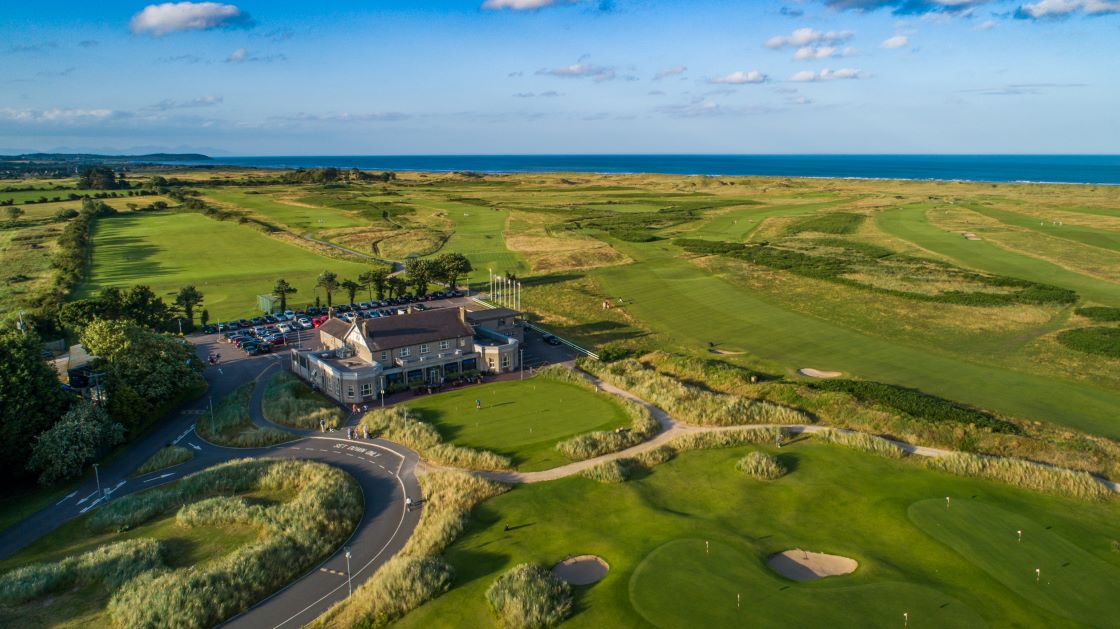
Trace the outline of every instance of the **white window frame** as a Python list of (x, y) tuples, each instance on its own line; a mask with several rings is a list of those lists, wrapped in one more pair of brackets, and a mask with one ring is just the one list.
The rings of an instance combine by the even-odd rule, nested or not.
[(419, 353), (422, 354), (426, 354), (430, 352), (430, 345), (426, 343), (425, 344), (421, 344), (419, 347)]
[(348, 384), (347, 387), (347, 397), (349, 398), (353, 398), (354, 396), (354, 388), (352, 384)]
[(411, 352), (410, 347), (404, 347), (399, 349), (399, 356), (403, 358), (408, 357), (409, 357)]
[(510, 357), (509, 353), (502, 353), (501, 356), (501, 364), (502, 368), (509, 368), (511, 364)]
[(391, 353), (387, 350), (383, 350), (380, 355), (381, 357), (381, 361), (384, 362), (388, 361), (390, 357), (389, 354)]
[(360, 384), (360, 392), (362, 397), (364, 397), (372, 395), (373, 387), (372, 383), (367, 383)]
[(442, 350), (448, 350), (450, 345), (448, 340), (441, 340), (439, 343), (439, 349)]
[(465, 347), (466, 345), (466, 338), (464, 337), (460, 337), (459, 340), (459, 346), (461, 347)]

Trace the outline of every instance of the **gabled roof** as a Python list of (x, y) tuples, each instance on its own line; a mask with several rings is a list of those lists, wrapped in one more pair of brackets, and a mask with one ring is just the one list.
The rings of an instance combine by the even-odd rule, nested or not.
[(462, 308), (443, 308), (364, 320), (359, 325), (363, 335), (372, 350), (379, 351), (461, 337), (469, 337), (473, 335), (473, 330), (464, 320)]
[(343, 339), (353, 324), (343, 320), (332, 317), (320, 325), (318, 329), (321, 334), (325, 334), (338, 339)]

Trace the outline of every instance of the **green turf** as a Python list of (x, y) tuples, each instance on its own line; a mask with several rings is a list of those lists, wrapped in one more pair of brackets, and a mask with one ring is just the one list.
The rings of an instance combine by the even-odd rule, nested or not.
[[(518, 469), (530, 471), (552, 468), (569, 462), (554, 448), (557, 442), (574, 435), (595, 430), (608, 430), (629, 424), (629, 420), (623, 408), (604, 394), (598, 394), (575, 385), (537, 378), (521, 381), (500, 382), (421, 398), (406, 404), (421, 413), (423, 419), (432, 423), (446, 440), (457, 445), (492, 450), (511, 457)], [(475, 408), (475, 400), (481, 400), (481, 410)]]
[(748, 241), (767, 218), (790, 216), (810, 215), (821, 210), (830, 209), (845, 200), (837, 200), (814, 203), (799, 203), (758, 206), (748, 206), (741, 208), (735, 208), (716, 214), (694, 230), (686, 232), (688, 238), (701, 238), (711, 240), (743, 242)]
[(367, 226), (369, 221), (354, 213), (328, 207), (309, 207), (281, 201), (269, 194), (285, 190), (285, 188), (260, 188), (257, 195), (247, 191), (224, 189), (203, 191), (205, 196), (220, 202), (249, 210), (259, 215), (267, 221), (278, 224), (297, 233), (310, 232), (326, 229)]
[(1120, 252), (1120, 233), (1112, 232), (1105, 230), (1065, 223), (1057, 226), (1054, 222), (1038, 220), (1031, 216), (980, 205), (974, 205), (969, 208), (981, 214), (994, 218), (1006, 224), (1024, 228), (1048, 236), (1110, 250), (1116, 252)]
[[(1056, 614), (1092, 626), (1102, 626), (1113, 620), (1120, 620), (1120, 597), (1116, 596), (1120, 578), (1120, 566), (1106, 562), (1024, 513), (1014, 513), (981, 501), (959, 501), (947, 508), (944, 500), (932, 499), (914, 503), (908, 510), (909, 517), (923, 531), (954, 550), (1019, 596)], [(1022, 531), (1022, 542), (1018, 541), (1018, 531)], [(1103, 543), (1098, 550), (1105, 550)]]
[(459, 202), (431, 199), (411, 199), (415, 205), (445, 212), (447, 220), (452, 223), (454, 232), (439, 253), (448, 252), (462, 253), (468, 257), (474, 269), (469, 278), (475, 286), (487, 285), (488, 268), (497, 274), (525, 272), (528, 267), (520, 256), (508, 250), (505, 245), (504, 233), (508, 211)]
[(677, 249), (663, 242), (639, 245), (613, 243), (640, 264), (602, 268), (593, 272), (609, 294), (624, 296), (628, 314), (645, 322), (674, 347), (696, 352), (711, 342), (743, 349), (747, 355), (728, 359), (757, 365), (759, 359), (789, 374), (802, 367), (844, 371), (866, 378), (902, 385), (1016, 416), (1047, 420), (1112, 437), (1120, 437), (1116, 409), (1120, 407), (1120, 392), (1077, 382), (1023, 373), (975, 359), (965, 359), (934, 348), (908, 343), (905, 338), (881, 338), (787, 309), (766, 300), (764, 295), (741, 288), (682, 259)]
[[(145, 213), (122, 215), (98, 220), (94, 232), (93, 260), (88, 281), (81, 286), (78, 296), (87, 296), (104, 287), (148, 284), (169, 302), (180, 287), (192, 283), (205, 295), (204, 305), (214, 321), (257, 314), (256, 295), (270, 293), (277, 278), (282, 277), (298, 289), (298, 293), (289, 297), (289, 305), (312, 303), (316, 295), (315, 278), (324, 270), (333, 270), (342, 279), (355, 277), (367, 269), (366, 265), (329, 258), (267, 236), (260, 232), (232, 221), (219, 221), (194, 213)], [(346, 300), (343, 291), (334, 293), (335, 303)], [(320, 289), (319, 294), (325, 304), (325, 296)]]
[[(1032, 518), (1119, 570), (1120, 554), (1108, 551), (1108, 540), (1116, 538), (1120, 504), (1081, 503), (1027, 492), (994, 483), (931, 472), (914, 463), (894, 461), (804, 439), (772, 452), (793, 471), (777, 481), (753, 481), (733, 468), (749, 447), (685, 453), (635, 480), (613, 486), (577, 477), (520, 487), (478, 506), (466, 534), (444, 553), (456, 570), (455, 589), (405, 617), (400, 626), (432, 628), (489, 626), (491, 619), (483, 594), (496, 577), (517, 563), (536, 562), (549, 566), (569, 555), (594, 554), (607, 560), (611, 570), (602, 582), (576, 590), (575, 616), (564, 626), (604, 628), (658, 625), (665, 627), (779, 626), (784, 627), (902, 627), (904, 611), (911, 614), (910, 627), (1048, 627), (1077, 625), (1022, 596), (912, 523), (906, 510), (916, 502), (954, 497), (954, 509), (971, 501), (997, 504), (1020, 519)], [(860, 567), (853, 574), (804, 583), (789, 582), (770, 573), (764, 562), (770, 554), (797, 548), (855, 558)], [(742, 593), (743, 609), (735, 610), (735, 593)], [(711, 555), (705, 556), (702, 540), (710, 542)]]

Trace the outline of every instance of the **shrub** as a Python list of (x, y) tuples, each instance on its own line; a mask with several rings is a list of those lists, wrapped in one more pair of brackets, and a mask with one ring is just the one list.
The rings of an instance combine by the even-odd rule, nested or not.
[(368, 428), (371, 434), (399, 443), (415, 450), (423, 457), (440, 464), (471, 469), (492, 470), (507, 470), (513, 466), (509, 458), (490, 451), (471, 449), (444, 443), (440, 434), (433, 426), (419, 419), (415, 410), (402, 406), (395, 406), (385, 409), (376, 409), (369, 412), (363, 417), (361, 423)]
[(545, 568), (537, 564), (519, 564), (499, 577), (486, 592), (487, 600), (497, 615), (500, 624), (510, 629), (524, 629), (555, 626), (567, 618), (572, 610), (572, 593), (571, 586), (555, 577)]
[(905, 457), (908, 453), (898, 445), (880, 437), (860, 432), (829, 428), (815, 432), (813, 436), (825, 442), (840, 445), (865, 452), (876, 454), (896, 459)]
[(200, 437), (210, 442), (229, 447), (251, 448), (268, 446), (294, 439), (295, 435), (269, 427), (254, 427), (249, 414), (249, 405), (254, 385), (252, 381), (239, 387), (222, 399), (214, 409), (213, 418), (201, 415), (194, 428)]
[(15, 605), (52, 593), (101, 581), (110, 591), (142, 573), (163, 567), (162, 548), (158, 541), (150, 539), (135, 539), (105, 545), (80, 555), (52, 562), (34, 564), (15, 569), (0, 576), (0, 604)]
[(756, 451), (752, 451), (740, 459), (736, 464), (736, 469), (748, 475), (760, 480), (775, 480), (785, 475), (787, 471), (775, 458), (762, 452)]
[(596, 431), (576, 436), (556, 444), (556, 449), (573, 462), (623, 450), (637, 445), (655, 436), (660, 430), (660, 425), (645, 406), (625, 398), (619, 399), (631, 420), (630, 428), (611, 431)]
[(1090, 327), (1063, 331), (1056, 336), (1060, 343), (1068, 348), (1083, 352), (1114, 358), (1120, 358), (1120, 328), (1100, 327)]
[(28, 463), (29, 468), (40, 472), (39, 483), (46, 485), (64, 479), (79, 476), (87, 464), (103, 454), (111, 447), (124, 441), (124, 427), (113, 421), (103, 407), (84, 401), (73, 406), (51, 427), (36, 437), (32, 447), (32, 454)]
[(1075, 314), (1095, 321), (1106, 322), (1113, 322), (1120, 321), (1120, 308), (1112, 307), (1084, 307), (1075, 309)]
[(1113, 496), (1113, 492), (1089, 473), (1044, 465), (1020, 459), (1003, 458), (964, 453), (954, 453), (943, 457), (931, 457), (927, 462), (928, 467), (962, 476), (969, 476), (998, 481), (1036, 491), (1096, 501), (1107, 500)]
[(134, 474), (138, 476), (173, 466), (187, 461), (193, 458), (193, 453), (190, 449), (179, 446), (172, 445), (168, 445), (158, 451), (136, 470)]
[(629, 479), (633, 466), (633, 461), (629, 459), (614, 459), (597, 464), (580, 472), (581, 476), (604, 483), (614, 484), (624, 482)]
[(677, 451), (724, 448), (747, 444), (768, 444), (776, 443), (779, 436), (783, 434), (782, 429), (771, 427), (763, 428), (747, 428), (732, 430), (725, 430), (706, 432), (696, 432), (686, 433), (671, 440), (668, 445)]
[(846, 212), (833, 212), (812, 216), (796, 221), (787, 227), (786, 232), (791, 235), (806, 232), (814, 232), (841, 235), (854, 233), (862, 224), (866, 218), (864, 215)]
[(262, 411), (269, 420), (280, 424), (307, 429), (319, 429), (321, 419), (328, 428), (338, 428), (346, 418), (345, 412), (311, 389), (294, 375), (288, 372), (282, 372), (267, 380), (263, 394)]
[(672, 460), (676, 455), (677, 451), (669, 446), (662, 445), (642, 452), (634, 456), (633, 461), (644, 468), (649, 469)]
[(877, 403), (903, 413), (932, 422), (951, 422), (987, 428), (994, 432), (1017, 435), (1023, 432), (1016, 424), (997, 418), (989, 413), (969, 407), (913, 389), (871, 381), (834, 379), (811, 383), (811, 387), (818, 390), (846, 393), (863, 402)]
[(586, 368), (597, 376), (654, 404), (682, 421), (703, 425), (727, 426), (758, 423), (788, 424), (811, 423), (811, 419), (801, 411), (765, 401), (756, 400), (740, 396), (713, 392), (685, 383), (646, 367), (636, 360), (629, 359), (604, 365), (590, 362), (585, 364)]

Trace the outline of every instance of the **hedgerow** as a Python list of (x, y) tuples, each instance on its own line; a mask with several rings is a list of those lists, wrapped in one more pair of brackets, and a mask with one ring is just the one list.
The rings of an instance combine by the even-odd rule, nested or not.
[(512, 462), (508, 457), (489, 451), (471, 449), (444, 443), (442, 437), (434, 427), (420, 419), (415, 410), (402, 406), (395, 406), (385, 409), (376, 409), (366, 413), (360, 422), (374, 435), (399, 443), (417, 451), (421, 456), (439, 464), (471, 469), (486, 470), (505, 470), (512, 468)]
[(500, 576), (487, 590), (486, 599), (497, 616), (500, 625), (509, 629), (531, 629), (558, 625), (571, 614), (573, 604), (572, 589), (570, 585), (552, 575), (549, 570), (538, 564), (519, 564)]

